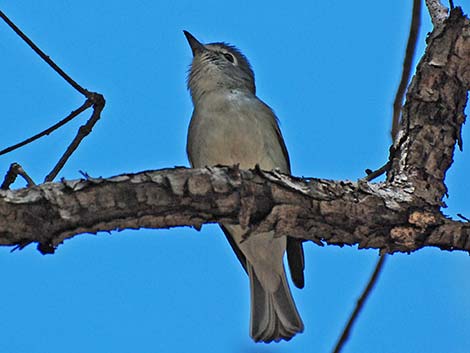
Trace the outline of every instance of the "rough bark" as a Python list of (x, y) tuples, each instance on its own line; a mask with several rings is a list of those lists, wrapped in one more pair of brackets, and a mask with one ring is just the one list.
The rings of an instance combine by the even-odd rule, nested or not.
[(244, 171), (234, 167), (195, 169), (178, 168), (123, 175), (105, 179), (93, 179), (48, 183), (25, 189), (0, 191), (0, 245), (21, 245), (38, 241), (42, 252), (50, 252), (64, 240), (80, 233), (141, 228), (163, 228), (186, 225), (198, 228), (204, 223), (225, 221), (236, 222), (253, 229), (274, 229), (278, 235), (288, 234), (321, 244), (351, 245), (356, 244), (363, 248), (378, 248), (383, 252), (412, 251), (425, 246), (435, 246), (442, 249), (470, 251), (470, 224), (447, 219), (441, 212), (446, 188), (444, 181), (446, 172), (451, 165), (455, 144), (461, 145), (461, 129), (465, 119), (464, 110), (470, 85), (470, 23), (458, 7), (452, 11), (450, 17), (428, 37), (428, 46), (410, 86), (403, 111), (402, 126), (390, 154), (391, 167), (385, 182), (381, 183), (303, 179), (257, 170)]

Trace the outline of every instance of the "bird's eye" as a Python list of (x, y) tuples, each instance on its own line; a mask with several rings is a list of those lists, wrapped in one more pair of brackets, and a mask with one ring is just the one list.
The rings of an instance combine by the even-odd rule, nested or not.
[(224, 56), (229, 62), (234, 63), (234, 59), (233, 55), (232, 55), (229, 53), (223, 53)]

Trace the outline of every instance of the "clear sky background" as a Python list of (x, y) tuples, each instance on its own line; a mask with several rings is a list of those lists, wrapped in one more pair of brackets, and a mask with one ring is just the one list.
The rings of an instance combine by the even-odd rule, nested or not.
[[(278, 113), (295, 175), (354, 180), (364, 176), (365, 168), (375, 169), (387, 161), (392, 102), (399, 80), (410, 20), (412, 1), (239, 1), (122, 1), (18, 0), (1, 2), (0, 8), (84, 88), (104, 94), (107, 102), (102, 118), (59, 175), (68, 179), (80, 178), (79, 169), (95, 177), (187, 165), (185, 152), (186, 132), (193, 107), (184, 81), (192, 53), (181, 30), (187, 29), (203, 42), (226, 41), (239, 47), (251, 61), (256, 74), (258, 95)], [(32, 246), (10, 254), (10, 248), (0, 248), (0, 353), (56, 353), (111, 352), (115, 353), (192, 352), (243, 353), (330, 352), (377, 260), (377, 251), (306, 244), (306, 288), (292, 290), (305, 324), (305, 332), (287, 343), (255, 345), (249, 337), (249, 290), (246, 276), (217, 225), (205, 225), (200, 232), (187, 228), (114, 232), (78, 236), (65, 242), (54, 255), (43, 256)], [(377, 286), (358, 321), (344, 352), (468, 352), (470, 348), (470, 257), (464, 253), (425, 249), (412, 254), (391, 255)], [(0, 21), (0, 122), (0, 149), (49, 127), (85, 101), (41, 60), (4, 24)], [(46, 176), (90, 113), (86, 114), (59, 131), (16, 152), (0, 157), (0, 173), (4, 173), (12, 161), (20, 162), (38, 183)], [(449, 190), (446, 213), (470, 215), (468, 179), (470, 172), (470, 151), (456, 152), (455, 161), (446, 179)], [(432, 29), (425, 11), (418, 49), (418, 58), (423, 54), (425, 34)], [(467, 126), (464, 130), (464, 148), (470, 137)]]

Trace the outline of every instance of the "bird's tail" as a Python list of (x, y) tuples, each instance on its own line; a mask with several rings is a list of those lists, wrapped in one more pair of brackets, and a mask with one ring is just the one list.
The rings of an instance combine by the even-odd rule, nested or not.
[(247, 263), (247, 268), (250, 280), (251, 292), (251, 311), (250, 334), (253, 339), (257, 342), (261, 341), (267, 343), (272, 341), (289, 340), (297, 333), (302, 332), (304, 327), (301, 319), (294, 302), (288, 285), (284, 270), (280, 277), (279, 285), (276, 290), (272, 291), (264, 287), (258, 278), (251, 264)]

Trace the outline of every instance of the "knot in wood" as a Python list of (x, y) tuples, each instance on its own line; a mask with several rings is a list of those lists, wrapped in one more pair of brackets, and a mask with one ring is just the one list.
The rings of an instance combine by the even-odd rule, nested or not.
[(423, 211), (415, 211), (410, 214), (408, 219), (409, 223), (415, 225), (420, 228), (424, 229), (430, 226), (436, 225), (438, 223), (435, 215), (429, 212)]
[(415, 245), (417, 236), (419, 235), (418, 230), (412, 227), (406, 226), (399, 226), (391, 229), (390, 234), (391, 237), (397, 244), (401, 244), (406, 246), (407, 248), (411, 248)]

